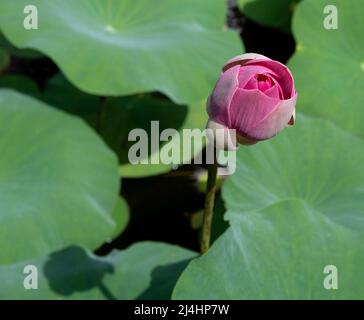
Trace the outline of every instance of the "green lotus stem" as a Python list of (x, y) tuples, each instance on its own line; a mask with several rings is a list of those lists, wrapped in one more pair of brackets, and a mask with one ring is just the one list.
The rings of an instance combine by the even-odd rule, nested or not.
[(214, 150), (214, 154), (213, 163), (208, 165), (208, 174), (206, 194), (204, 212), (202, 232), (201, 249), (201, 254), (205, 253), (209, 249), (211, 236), (212, 222), (214, 210), (214, 205), (216, 190), (217, 170), (218, 166), (217, 159), (217, 150)]

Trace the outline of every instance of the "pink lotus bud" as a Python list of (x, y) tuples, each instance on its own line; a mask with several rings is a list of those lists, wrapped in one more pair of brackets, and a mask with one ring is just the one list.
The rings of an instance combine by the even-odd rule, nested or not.
[(262, 55), (250, 53), (241, 55), (234, 58), (227, 62), (223, 68), (223, 71), (211, 95), (208, 100), (207, 109), (209, 116), (209, 128), (220, 127), (222, 126), (228, 129), (235, 129), (238, 142), (244, 144), (251, 144), (271, 138), (281, 131), (288, 125), (293, 125), (295, 116), (295, 107), (297, 96), (292, 75), (287, 67), (279, 62), (270, 59)]

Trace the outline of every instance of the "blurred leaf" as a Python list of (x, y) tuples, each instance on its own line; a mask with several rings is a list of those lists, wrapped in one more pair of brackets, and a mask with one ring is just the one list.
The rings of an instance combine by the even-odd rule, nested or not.
[(71, 244), (79, 244), (95, 249), (109, 238), (116, 225), (111, 214), (117, 200), (119, 185), (116, 158), (95, 134), (79, 120), (56, 110), (31, 98), (7, 89), (0, 89), (0, 152), (0, 264), (8, 264), (50, 252)]
[(73, 86), (68, 82), (62, 74), (57, 74), (48, 81), (42, 95), (42, 100), (53, 106), (80, 117), (87, 121), (93, 128), (96, 128), (98, 116), (100, 97), (84, 93)]
[[(338, 128), (328, 121), (313, 119), (298, 114), (296, 126), (286, 130), (271, 141), (264, 142), (252, 147), (239, 149), (237, 155), (237, 171), (223, 186), (223, 195), (228, 211), (226, 216), (231, 226), (215, 243), (208, 254), (191, 263), (177, 285), (174, 298), (179, 299), (199, 298), (210, 299), (300, 299), (364, 298), (364, 274), (360, 271), (364, 266), (364, 141)], [(323, 285), (323, 267), (334, 264), (339, 269), (339, 290), (324, 290)]]
[[(186, 138), (184, 141), (183, 134), (183, 130), (188, 129), (198, 129), (202, 130), (206, 127), (207, 117), (205, 103), (197, 103), (189, 107), (178, 105), (166, 100), (147, 95), (126, 98), (122, 98), (117, 100), (110, 100), (106, 107), (110, 112), (106, 112), (105, 121), (106, 125), (102, 133), (105, 139), (114, 150), (117, 150), (121, 164), (120, 171), (121, 176), (126, 177), (135, 177), (155, 175), (170, 171), (172, 168), (172, 164), (164, 164), (159, 160), (162, 148), (172, 149), (180, 152), (178, 158), (180, 163), (189, 163), (193, 157), (202, 150), (203, 144), (199, 147), (195, 145), (192, 151), (193, 143)], [(129, 149), (135, 142), (128, 141), (129, 132), (135, 128), (139, 128), (145, 130), (149, 136), (148, 164), (131, 165), (128, 159), (128, 153)], [(177, 131), (168, 142), (158, 142), (158, 149), (152, 149), (151, 144), (151, 139), (160, 139), (159, 135), (153, 138), (151, 131), (151, 121), (159, 121), (159, 133), (166, 129), (176, 129)], [(187, 153), (187, 148), (190, 148), (191, 152)], [(184, 142), (187, 147), (183, 148)]]
[[(133, 245), (124, 251), (114, 251), (106, 257), (98, 257), (79, 247), (72, 246), (44, 257), (7, 266), (0, 266), (0, 299), (124, 299), (169, 299), (175, 282), (189, 260), (194, 257), (195, 253), (177, 246), (154, 242), (142, 242)], [(35, 265), (38, 269), (38, 290), (25, 290), (23, 286), (24, 277), (23, 268), (28, 265)]]
[[(160, 121), (160, 132), (168, 128), (175, 128), (181, 136), (183, 129), (204, 129), (207, 121), (207, 116), (204, 103), (198, 103), (191, 107), (175, 104), (163, 98), (150, 95), (141, 95), (119, 98), (109, 98), (103, 103), (99, 97), (86, 94), (73, 87), (61, 76), (57, 76), (50, 80), (44, 93), (43, 98), (46, 102), (67, 111), (82, 117), (92, 126), (99, 131), (110, 147), (119, 155), (121, 177), (137, 177), (154, 175), (170, 171), (172, 168), (172, 164), (151, 164), (152, 158), (157, 160), (161, 151), (148, 149), (148, 164), (131, 165), (128, 159), (129, 148), (136, 142), (128, 142), (128, 136), (130, 131), (137, 128), (144, 129), (151, 137), (151, 121)], [(185, 163), (191, 161), (191, 157), (183, 148), (183, 137), (175, 134), (173, 139), (168, 142), (159, 143), (159, 149), (175, 146), (176, 150), (180, 144), (181, 162)], [(200, 152), (202, 148), (195, 148), (191, 154), (193, 156)]]
[[(364, 10), (364, 1), (357, 1), (337, 0), (328, 2), (324, 0), (305, 0), (298, 6), (293, 25), (294, 32), (297, 43), (297, 51), (289, 65), (295, 75), (297, 90), (299, 94), (298, 105), (301, 111), (307, 114), (324, 117), (334, 121), (340, 126), (354, 133), (364, 137), (364, 128), (363, 124), (364, 112), (364, 54), (364, 38), (362, 32), (364, 28), (363, 14)], [(325, 8), (328, 4), (338, 6), (338, 30), (328, 30), (324, 28), (323, 22), (328, 15), (323, 13)]]
[(10, 57), (6, 51), (0, 48), (0, 71), (1, 71), (7, 67), (10, 62)]
[(122, 198), (120, 197), (117, 202), (112, 214), (112, 216), (116, 224), (116, 227), (111, 235), (111, 238), (114, 239), (118, 237), (126, 228), (129, 222), (129, 210), (127, 202)]
[(6, 88), (11, 89), (30, 95), (34, 97), (39, 97), (40, 93), (39, 89), (37, 85), (33, 80), (26, 76), (18, 74), (7, 74), (0, 77), (0, 88)]
[(260, 24), (269, 27), (273, 27), (289, 31), (293, 12), (298, 2), (302, 1), (300, 0), (238, 0), (238, 4), (241, 10), (247, 17)]
[(34, 32), (25, 30), (23, 26), (24, 15), (19, 14), (28, 3), (28, 0), (2, 1), (0, 5), (0, 26), (5, 35), (18, 47), (38, 49), (52, 58), (72, 82), (84, 91), (100, 95), (127, 95), (142, 92), (161, 91), (177, 103), (192, 103), (206, 98), (214, 84), (224, 62), (233, 56), (242, 53), (241, 41), (235, 32), (223, 30), (226, 12), (226, 4), (224, 0), (151, 0), (77, 0), (35, 0), (31, 3), (36, 6), (42, 15), (39, 29)]
[(1, 48), (10, 54), (18, 58), (25, 59), (35, 59), (42, 58), (43, 56), (40, 52), (33, 50), (27, 49), (23, 50), (15, 48), (13, 45), (12, 46), (8, 40), (0, 33), (0, 48)]

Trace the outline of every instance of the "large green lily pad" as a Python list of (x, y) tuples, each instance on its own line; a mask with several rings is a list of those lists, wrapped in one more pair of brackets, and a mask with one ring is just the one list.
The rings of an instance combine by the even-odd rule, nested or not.
[[(172, 245), (154, 242), (142, 242), (133, 245), (124, 251), (114, 251), (106, 257), (98, 257), (79, 247), (73, 246), (40, 258), (22, 262), (15, 265), (0, 266), (0, 299), (115, 299), (169, 299), (174, 285), (178, 277), (188, 263), (196, 254), (191, 251)], [(38, 270), (38, 290), (25, 290), (23, 284), (25, 276), (23, 270), (26, 265), (35, 266)]]
[[(191, 262), (180, 278), (174, 291), (173, 298), (179, 299), (364, 299), (364, 275), (362, 271), (364, 266), (364, 247), (363, 236), (358, 233), (333, 222), (325, 216), (311, 208), (301, 200), (292, 200), (279, 202), (256, 212), (245, 213), (234, 211), (229, 212), (232, 227), (218, 239), (207, 254)], [(338, 289), (326, 289), (324, 285), (325, 281), (330, 283), (330, 274), (324, 274), (326, 266), (335, 266), (338, 273)]]
[(2, 1), (0, 5), (0, 27), (8, 39), (18, 47), (36, 49), (50, 56), (60, 67), (71, 82), (81, 89), (89, 93), (114, 96), (153, 91), (161, 91), (178, 103), (192, 103), (206, 98), (217, 78), (223, 63), (231, 57), (242, 52), (241, 43), (237, 34), (232, 31), (224, 31), (226, 4), (224, 0), (186, 0), (182, 2), (178, 0), (52, 0), (35, 0), (31, 3), (37, 7), (40, 17), (38, 30), (25, 30), (23, 26), (24, 16), (20, 14), (25, 6), (30, 3), (26, 0)]
[(272, 140), (261, 143), (251, 148), (241, 148), (238, 153), (237, 160), (237, 169), (233, 177), (226, 183), (223, 194), (228, 209), (234, 210), (238, 209), (244, 212), (260, 210), (277, 202), (290, 199), (302, 199), (309, 205), (338, 223), (364, 230), (364, 141), (338, 128), (329, 121), (315, 119), (305, 116), (299, 115), (295, 127), (289, 128)]
[[(191, 263), (180, 279), (175, 292), (175, 298), (238, 299), (305, 299), (364, 298), (364, 274), (360, 271), (364, 266), (364, 141), (340, 129), (328, 121), (313, 119), (298, 114), (296, 126), (286, 130), (274, 139), (249, 147), (240, 148), (237, 155), (237, 171), (224, 185), (223, 194), (228, 210), (227, 216), (231, 226), (215, 243), (208, 254)], [(326, 290), (323, 286), (324, 277), (323, 270), (326, 265), (335, 265), (339, 272), (339, 290)]]
[[(364, 23), (362, 12), (364, 11), (364, 1), (335, 0), (330, 2), (323, 0), (305, 0), (298, 7), (293, 23), (294, 34), (297, 42), (297, 51), (289, 64), (295, 76), (297, 88), (299, 95), (298, 104), (299, 110), (307, 114), (324, 117), (334, 121), (342, 127), (364, 137), (364, 127), (362, 121), (364, 117), (364, 53), (364, 38), (362, 34)], [(338, 29), (326, 30), (323, 23), (328, 14), (324, 14), (324, 8), (328, 5), (335, 5), (338, 10)]]
[(117, 172), (117, 161), (115, 156), (94, 132), (78, 119), (56, 110), (34, 99), (7, 89), (0, 89), (0, 96), (0, 215), (0, 264), (7, 264), (45, 254), (71, 244), (78, 244), (94, 249), (110, 238), (111, 234), (117, 225), (111, 216), (117, 200), (119, 189), (119, 180)]
[[(42, 98), (52, 105), (79, 116), (84, 119), (100, 133), (110, 147), (119, 155), (120, 167), (120, 175), (124, 177), (137, 177), (154, 175), (169, 172), (172, 168), (173, 164), (164, 164), (158, 161), (162, 148), (173, 148), (180, 151), (180, 163), (187, 163), (202, 149), (196, 147), (190, 154), (182, 151), (183, 143), (182, 133), (184, 129), (198, 129), (203, 130), (207, 121), (207, 116), (204, 102), (196, 103), (191, 106), (178, 105), (162, 97), (149, 95), (139, 95), (120, 98), (108, 98), (104, 103), (99, 97), (83, 93), (74, 87), (61, 76), (56, 76), (49, 82)], [(151, 139), (151, 121), (159, 121), (160, 132), (168, 128), (175, 128), (178, 132), (167, 142), (159, 142), (159, 150), (152, 149), (149, 143), (148, 155), (144, 158), (148, 164), (131, 165), (128, 158), (129, 148), (136, 142), (128, 142), (128, 136), (131, 130), (138, 128), (144, 129)]]

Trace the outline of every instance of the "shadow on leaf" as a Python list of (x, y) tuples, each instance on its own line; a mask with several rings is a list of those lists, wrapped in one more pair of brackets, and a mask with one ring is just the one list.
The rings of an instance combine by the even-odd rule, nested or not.
[(72, 246), (52, 254), (50, 256), (44, 267), (44, 273), (49, 282), (50, 287), (59, 294), (64, 296), (68, 296), (76, 292), (80, 292), (87, 291), (94, 288), (98, 288), (106, 298), (114, 300), (116, 299), (106, 286), (102, 282), (103, 278), (106, 274), (110, 274), (114, 273), (114, 268), (112, 264), (90, 256), (80, 247)]
[(152, 272), (151, 276), (152, 278), (150, 286), (142, 293), (135, 300), (167, 300), (171, 299), (173, 289), (179, 277), (184, 270), (192, 259), (185, 259), (185, 260), (175, 263), (163, 266), (156, 267)]

